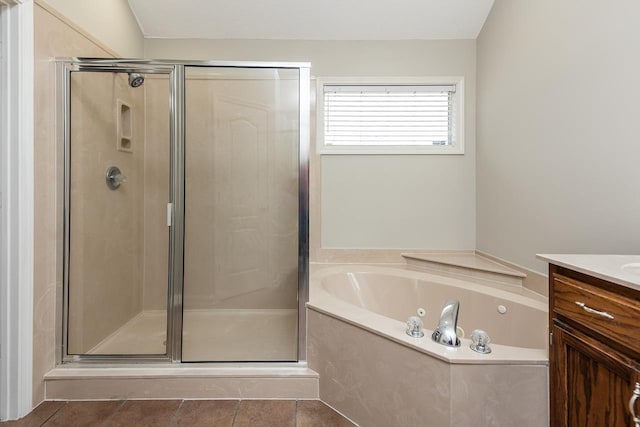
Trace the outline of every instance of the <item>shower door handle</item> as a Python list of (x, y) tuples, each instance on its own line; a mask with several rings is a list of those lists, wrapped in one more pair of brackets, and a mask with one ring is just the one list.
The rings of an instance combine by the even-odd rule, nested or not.
[(173, 203), (167, 203), (167, 208), (166, 215), (167, 227), (171, 227), (172, 225), (173, 207)]

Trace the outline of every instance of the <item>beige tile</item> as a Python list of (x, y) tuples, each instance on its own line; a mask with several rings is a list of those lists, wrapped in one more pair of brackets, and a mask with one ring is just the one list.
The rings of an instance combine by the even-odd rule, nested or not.
[(475, 425), (531, 427), (544, 427), (549, 425), (549, 416), (547, 406), (548, 396), (547, 366), (489, 365), (454, 365), (451, 369), (451, 408), (455, 408), (451, 414), (451, 427), (465, 427)]
[[(71, 147), (70, 212), (72, 220), (70, 226), (69, 305), (69, 324), (68, 347), (71, 354), (96, 353), (91, 350), (142, 310), (143, 259), (143, 194), (144, 128), (145, 118), (143, 89), (129, 87), (126, 74), (77, 72), (71, 76)], [(115, 190), (110, 189), (105, 182), (106, 169), (113, 166), (117, 166), (128, 180)], [(119, 142), (126, 136), (130, 144), (128, 152), (120, 148)], [(120, 105), (127, 106), (127, 120), (121, 119)], [(134, 345), (128, 352), (141, 353)], [(124, 126), (122, 122), (130, 122), (130, 126)], [(130, 128), (116, 132), (123, 126)]]
[(55, 97), (55, 67), (54, 58), (79, 56), (96, 57), (110, 56), (110, 54), (50, 13), (36, 3), (34, 7), (34, 83), (34, 92), (35, 102), (34, 121), (37, 125), (34, 130), (34, 213), (34, 325), (33, 402), (41, 402), (44, 397), (43, 375), (53, 367), (55, 346), (55, 287), (60, 273), (57, 262), (57, 250), (59, 248), (58, 231), (61, 225), (56, 195), (60, 193), (56, 183), (61, 182), (60, 169), (56, 167), (57, 155), (61, 151), (56, 142), (56, 117), (57, 103)]
[(310, 367), (320, 374), (320, 399), (360, 425), (375, 427), (400, 426), (421, 426), (428, 420), (433, 426), (448, 426), (450, 419), (450, 409), (449, 404), (450, 392), (448, 364), (346, 323), (310, 310), (308, 311), (309, 349), (308, 359)]
[(484, 257), (497, 262), (526, 274), (526, 277), (523, 282), (524, 287), (545, 297), (548, 297), (548, 277), (545, 275), (527, 268), (509, 262), (497, 257), (491, 255), (482, 251), (476, 250), (476, 253)]
[(152, 398), (161, 399), (318, 399), (318, 378), (268, 378), (261, 377), (229, 378), (221, 377), (213, 378), (205, 376), (201, 378), (177, 378), (177, 374), (171, 374), (164, 378), (104, 378), (100, 379), (92, 378), (65, 379), (47, 380), (47, 396), (51, 399), (105, 399), (109, 398), (130, 399), (147, 399)]
[(170, 176), (170, 151), (169, 140), (170, 136), (169, 119), (169, 82), (168, 77), (161, 75), (148, 75), (143, 86), (145, 93), (145, 115), (144, 174), (144, 269), (143, 306), (144, 310), (161, 310), (166, 309), (167, 299), (167, 290), (169, 241), (167, 233), (166, 220), (166, 205), (169, 201)]
[[(281, 96), (296, 89), (297, 80), (281, 79), (275, 87), (269, 74), (262, 72), (257, 79), (210, 78), (188, 73), (186, 86), (187, 110), (186, 127), (185, 286), (184, 303), (186, 309), (221, 308), (297, 308), (298, 194), (297, 122), (290, 117), (296, 117), (297, 97)], [(233, 192), (228, 184), (233, 181)], [(280, 123), (288, 123), (286, 128)]]
[[(448, 363), (332, 317), (310, 310), (308, 314), (309, 330), (309, 366), (320, 374), (320, 398), (360, 425), (385, 427), (392, 425), (420, 426), (425, 425), (462, 427), (476, 425), (541, 427), (548, 424), (547, 400), (547, 366), (543, 363), (535, 365), (524, 362), (507, 364), (504, 360), (498, 363), (476, 360), (474, 364)], [(451, 351), (442, 346), (442, 352), (463, 353), (470, 349), (463, 347)]]

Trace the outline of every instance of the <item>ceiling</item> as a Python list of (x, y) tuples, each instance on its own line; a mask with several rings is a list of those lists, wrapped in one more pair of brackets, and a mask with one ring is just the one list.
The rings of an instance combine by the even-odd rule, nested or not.
[(427, 40), (450, 39), (476, 39), (495, 0), (264, 0), (129, 0), (130, 5), (146, 38), (259, 39), (312, 40)]

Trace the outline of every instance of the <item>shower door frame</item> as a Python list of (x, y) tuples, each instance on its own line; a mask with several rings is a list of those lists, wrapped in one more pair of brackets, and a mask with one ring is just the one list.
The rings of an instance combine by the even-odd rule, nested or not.
[[(63, 297), (57, 299), (57, 319), (61, 322), (56, 329), (56, 343), (60, 351), (56, 351), (56, 364), (96, 362), (163, 362), (182, 363), (182, 329), (184, 280), (185, 188), (185, 68), (190, 66), (209, 68), (295, 69), (299, 70), (298, 93), (299, 98), (298, 147), (299, 168), (298, 174), (298, 311), (297, 362), (255, 362), (264, 365), (306, 364), (306, 305), (308, 301), (309, 223), (309, 167), (310, 145), (310, 63), (299, 62), (190, 61), (91, 58), (57, 58), (58, 87), (57, 96), (61, 111), (58, 117), (58, 139), (61, 143), (61, 158), (58, 162), (59, 169), (64, 173), (61, 187), (63, 219), (59, 225), (63, 238), (61, 253), (62, 286), (57, 289)], [(157, 74), (169, 75), (170, 167), (170, 178), (169, 201), (171, 207), (169, 233), (167, 324), (166, 353), (162, 355), (142, 355), (136, 354), (116, 355), (68, 354), (69, 278), (70, 207), (71, 87), (71, 73), (76, 71)], [(187, 366), (193, 366), (193, 362), (185, 362)], [(211, 363), (235, 363), (233, 361)], [(241, 362), (245, 365), (254, 362)]]

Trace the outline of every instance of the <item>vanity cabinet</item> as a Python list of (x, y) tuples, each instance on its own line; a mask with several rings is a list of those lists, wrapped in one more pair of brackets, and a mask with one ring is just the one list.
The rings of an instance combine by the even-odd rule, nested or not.
[(550, 415), (552, 427), (640, 427), (640, 421), (633, 416), (639, 412), (640, 403), (634, 400), (640, 396), (640, 292), (560, 266), (550, 264), (549, 275), (549, 321), (551, 337), (549, 350), (550, 362)]

